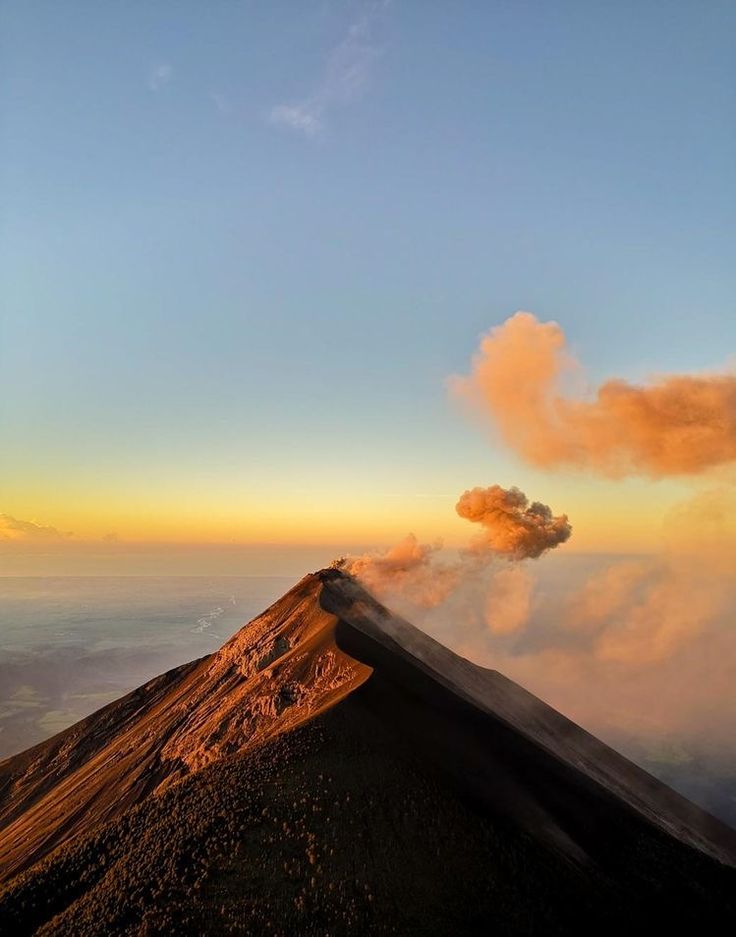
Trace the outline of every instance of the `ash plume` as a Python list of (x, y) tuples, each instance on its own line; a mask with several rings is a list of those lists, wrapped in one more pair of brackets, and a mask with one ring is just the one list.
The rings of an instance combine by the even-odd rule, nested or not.
[(451, 379), (450, 386), (456, 394), (473, 402), (493, 420), (503, 440), (530, 464), (543, 468), (578, 467), (612, 477), (635, 475), (658, 477), (698, 474), (736, 460), (736, 374), (666, 375), (642, 387), (620, 379), (607, 380), (590, 396), (563, 393), (563, 385), (582, 370), (567, 348), (564, 332), (556, 322), (541, 322), (529, 312), (519, 312), (484, 336), (468, 376)]
[(554, 516), (548, 506), (538, 502), (529, 503), (525, 494), (516, 487), (505, 489), (496, 485), (464, 491), (457, 503), (456, 511), (462, 517), (481, 526), (482, 530), (454, 560), (441, 559), (442, 542), (422, 545), (412, 533), (384, 553), (372, 552), (339, 561), (339, 566), (358, 578), (381, 599), (407, 611), (442, 608), (462, 594), (465, 602), (472, 594), (474, 604), (485, 609), (485, 619), (490, 630), (499, 634), (509, 633), (517, 629), (527, 617), (529, 606), (529, 580), (523, 572), (512, 573), (497, 566), (499, 559), (517, 562), (538, 557), (567, 540), (573, 531), (566, 515)]
[(384, 553), (367, 553), (357, 557), (348, 557), (339, 565), (347, 571), (358, 578), (371, 590), (384, 595), (388, 587), (403, 594), (413, 604), (421, 608), (431, 608), (441, 604), (456, 585), (459, 575), (457, 564), (444, 564), (436, 560), (435, 556), (441, 549), (441, 542), (431, 544), (420, 544), (415, 535), (411, 533)]
[(463, 493), (455, 506), (457, 515), (482, 526), (482, 533), (471, 542), (470, 549), (476, 552), (490, 551), (517, 560), (536, 558), (569, 539), (573, 530), (566, 515), (553, 516), (550, 507), (540, 502), (529, 502), (525, 494), (516, 487), (505, 489), (497, 485), (484, 488), (476, 487)]

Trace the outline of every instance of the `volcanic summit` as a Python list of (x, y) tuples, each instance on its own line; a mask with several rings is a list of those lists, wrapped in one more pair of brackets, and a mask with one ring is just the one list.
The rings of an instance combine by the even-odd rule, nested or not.
[(379, 604), (355, 579), (337, 569), (311, 574), (211, 655), (163, 674), (40, 745), (0, 763), (0, 932), (14, 935), (181, 934), (615, 934), (689, 925), (714, 934), (736, 924), (736, 833), (502, 675), (461, 658)]

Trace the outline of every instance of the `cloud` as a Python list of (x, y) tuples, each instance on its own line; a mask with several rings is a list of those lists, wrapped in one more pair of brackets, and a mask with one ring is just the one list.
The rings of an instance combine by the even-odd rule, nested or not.
[(313, 100), (294, 105), (277, 105), (272, 108), (269, 117), (271, 123), (286, 126), (294, 130), (302, 132), (308, 136), (314, 136), (322, 130), (322, 118), (323, 106)]
[(729, 606), (733, 608), (734, 592), (729, 576), (709, 559), (690, 557), (684, 558), (665, 557), (654, 560), (616, 563), (589, 579), (570, 604), (568, 620), (573, 628), (580, 626), (591, 635), (591, 653), (599, 659), (639, 666), (656, 663), (672, 656), (691, 643), (723, 616)]
[(458, 564), (448, 565), (434, 562), (435, 555), (441, 550), (441, 543), (421, 544), (414, 534), (410, 534), (383, 554), (375, 552), (347, 558), (340, 564), (351, 574), (359, 578), (371, 590), (383, 595), (387, 590), (401, 593), (411, 604), (424, 608), (435, 607), (444, 602), (457, 583), (460, 571)]
[(599, 659), (626, 663), (637, 666), (658, 662), (677, 654), (726, 618), (736, 606), (736, 564), (734, 560), (734, 531), (728, 527), (736, 512), (736, 500), (732, 491), (720, 489), (701, 492), (674, 508), (664, 522), (663, 531), (666, 548), (659, 557), (614, 562), (589, 579), (571, 599), (564, 615), (569, 630), (588, 637), (591, 650)]
[(0, 543), (7, 544), (52, 543), (65, 541), (72, 536), (71, 532), (62, 533), (55, 527), (41, 525), (31, 521), (27, 521), (16, 518), (11, 515), (3, 513), (0, 517)]
[(477, 610), (486, 607), (486, 623), (495, 633), (508, 633), (520, 626), (527, 617), (530, 591), (529, 581), (524, 573), (494, 568), (499, 560), (518, 561), (538, 557), (570, 538), (572, 529), (565, 515), (554, 517), (550, 508), (536, 501), (530, 504), (523, 492), (514, 487), (508, 490), (496, 485), (464, 491), (455, 507), (459, 515), (482, 526), (482, 531), (455, 560), (440, 559), (441, 541), (422, 545), (412, 533), (384, 553), (373, 552), (341, 558), (335, 564), (358, 578), (381, 599), (402, 607), (411, 615), (411, 608), (434, 609), (458, 599), (463, 607), (459, 614), (478, 618)]
[(352, 23), (343, 39), (330, 52), (325, 63), (322, 77), (313, 91), (304, 98), (295, 102), (278, 104), (272, 107), (268, 116), (270, 123), (285, 127), (310, 137), (318, 135), (324, 128), (329, 111), (336, 107), (345, 106), (356, 100), (364, 93), (369, 82), (374, 63), (383, 52), (375, 37), (379, 15), (389, 5), (385, 2), (371, 4), (365, 7), (361, 16)]
[(456, 505), (457, 515), (482, 526), (482, 533), (471, 542), (471, 550), (478, 552), (490, 551), (517, 560), (539, 557), (545, 552), (568, 540), (573, 530), (566, 515), (554, 516), (549, 506), (536, 501), (530, 504), (525, 494), (515, 487), (507, 490), (495, 485), (490, 487), (467, 490), (461, 495)]
[(217, 111), (222, 115), (228, 115), (232, 110), (232, 106), (227, 96), (219, 92), (210, 92), (210, 98)]
[(153, 67), (149, 75), (148, 85), (151, 91), (158, 92), (162, 88), (173, 80), (174, 72), (173, 66), (168, 63), (160, 63)]
[(498, 635), (505, 635), (513, 633), (524, 627), (530, 616), (533, 580), (528, 571), (520, 565), (506, 567), (495, 572), (487, 593), (484, 610), (485, 623), (492, 633)]
[(469, 376), (452, 378), (449, 385), (456, 394), (473, 402), (493, 420), (503, 440), (529, 463), (540, 468), (578, 467), (610, 477), (641, 475), (653, 477), (700, 474), (711, 468), (736, 461), (736, 373), (664, 376), (640, 387), (621, 379), (607, 380), (590, 396), (563, 393), (563, 383), (580, 372), (580, 366), (567, 349), (564, 333), (556, 322), (541, 323), (529, 312), (519, 312), (483, 337)]

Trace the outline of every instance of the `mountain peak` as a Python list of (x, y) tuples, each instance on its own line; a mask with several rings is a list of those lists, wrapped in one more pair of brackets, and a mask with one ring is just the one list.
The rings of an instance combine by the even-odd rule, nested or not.
[[(17, 924), (26, 887), (38, 889), (58, 863), (112, 849), (119, 861), (148, 864), (131, 832), (139, 822), (166, 827), (168, 834), (200, 850), (194, 834), (222, 796), (244, 805), (243, 853), (264, 822), (252, 810), (268, 777), (274, 783), (265, 810), (286, 815), (280, 836), (288, 840), (298, 804), (317, 798), (299, 823), (318, 823), (312, 840), (325, 844), (333, 834), (350, 850), (348, 830), (359, 814), (368, 827), (392, 808), (386, 800), (415, 796), (401, 786), (408, 775), (440, 813), (463, 818), (468, 831), (485, 828), (489, 837), (512, 838), (518, 852), (533, 848), (533, 867), (554, 867), (561, 879), (591, 877), (605, 890), (653, 908), (647, 856), (654, 857), (682, 887), (692, 878), (694, 891), (704, 895), (736, 862), (736, 834), (498, 672), (471, 664), (380, 604), (351, 576), (330, 568), (308, 575), (211, 655), (169, 671), (42, 744), (0, 764), (0, 879), (8, 881), (6, 896)], [(314, 818), (332, 810), (324, 784), (326, 773), (341, 780), (347, 798), (329, 833)], [(304, 770), (315, 773), (291, 808), (280, 799)], [(459, 845), (452, 862), (473, 865), (472, 881), (490, 860), (482, 854), (467, 856)], [(414, 817), (411, 834), (432, 852), (429, 817)], [(373, 769), (392, 782), (370, 787)], [(382, 875), (380, 850), (371, 854), (375, 875)], [(212, 845), (213, 854), (233, 848), (230, 839)], [(77, 913), (70, 904), (66, 912), (74, 934)], [(425, 862), (419, 854), (401, 858), (402, 863)], [(325, 892), (321, 899), (332, 908), (336, 897)], [(452, 835), (438, 827), (439, 843)], [(235, 864), (252, 886), (250, 871)], [(175, 826), (180, 813), (190, 826)], [(423, 878), (434, 875), (422, 864)]]

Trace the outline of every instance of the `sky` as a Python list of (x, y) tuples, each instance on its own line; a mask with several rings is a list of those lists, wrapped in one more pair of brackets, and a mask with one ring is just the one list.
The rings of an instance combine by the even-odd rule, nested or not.
[(726, 2), (346, 2), (290, 2), (103, 4), (5, 1), (0, 6), (0, 198), (0, 513), (12, 519), (0, 544), (0, 573), (253, 569), (277, 572), (324, 553), (389, 544), (407, 533), (459, 545), (468, 533), (453, 508), (461, 491), (477, 486), (514, 485), (569, 516), (573, 532), (565, 551), (638, 553), (658, 549), (664, 519), (696, 490), (692, 477), (612, 479), (576, 468), (533, 466), (451, 392), (452, 375), (468, 374), (482, 335), (522, 309), (559, 324), (593, 387), (612, 376), (636, 383), (660, 374), (727, 370), (736, 348), (734, 237), (736, 138), (733, 121), (735, 6)]

